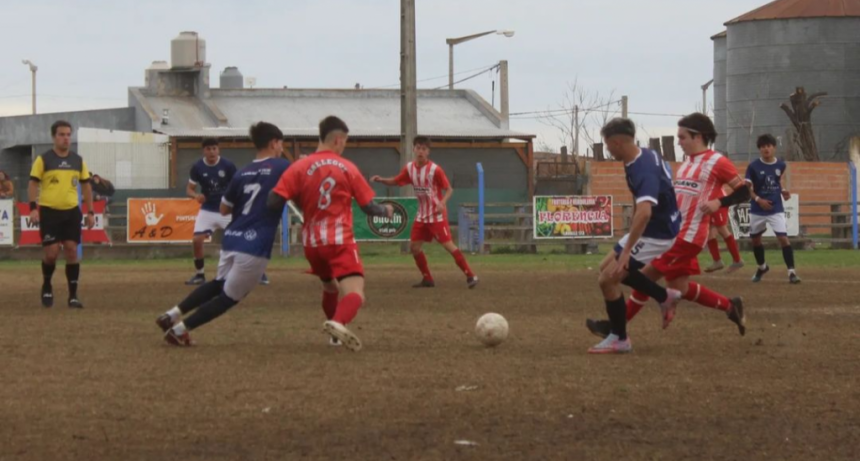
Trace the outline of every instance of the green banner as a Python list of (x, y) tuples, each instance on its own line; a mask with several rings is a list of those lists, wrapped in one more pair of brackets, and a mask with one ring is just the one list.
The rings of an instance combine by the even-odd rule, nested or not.
[(354, 201), (352, 206), (355, 238), (358, 241), (409, 241), (414, 219), (417, 215), (418, 205), (417, 198), (411, 197), (404, 198), (398, 197), (390, 198), (376, 198), (377, 202), (384, 205), (391, 204), (394, 208), (394, 214), (392, 218), (376, 217), (367, 216)]

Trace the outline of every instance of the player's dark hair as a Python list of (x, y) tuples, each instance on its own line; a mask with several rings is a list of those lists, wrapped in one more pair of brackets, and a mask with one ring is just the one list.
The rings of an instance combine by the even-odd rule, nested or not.
[(205, 148), (211, 146), (218, 146), (219, 142), (217, 138), (206, 138), (208, 139), (204, 139), (202, 143), (202, 147)]
[(66, 127), (70, 129), (71, 130), (72, 129), (72, 125), (68, 122), (63, 120), (58, 120), (51, 125), (51, 135), (52, 137), (56, 136), (58, 129), (62, 127)]
[(632, 138), (635, 138), (636, 131), (634, 123), (628, 118), (617, 117), (612, 119), (601, 128), (601, 135), (605, 140), (613, 136), (620, 135), (628, 136)]
[(278, 127), (268, 122), (260, 121), (250, 127), (249, 132), (250, 137), (253, 143), (258, 150), (265, 149), (272, 140), (283, 140), (283, 134)]
[(416, 146), (421, 145), (426, 147), (429, 148), (431, 147), (431, 142), (429, 138), (425, 136), (416, 136), (413, 141), (413, 146)]
[(329, 135), (334, 132), (340, 131), (348, 135), (349, 130), (344, 121), (335, 116), (328, 116), (319, 122), (319, 137), (320, 141), (325, 142)]
[(767, 146), (777, 146), (777, 142), (774, 136), (770, 134), (764, 134), (759, 136), (757, 140), (757, 148), (761, 149), (762, 147)]
[(717, 138), (717, 133), (714, 125), (710, 118), (706, 115), (701, 113), (693, 113), (682, 118), (678, 123), (679, 127), (687, 129), (695, 137), (696, 135), (701, 136), (706, 146), (713, 144)]

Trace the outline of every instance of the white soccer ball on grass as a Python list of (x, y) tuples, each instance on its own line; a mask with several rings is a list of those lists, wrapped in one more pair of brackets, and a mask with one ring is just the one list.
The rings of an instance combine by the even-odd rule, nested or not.
[(475, 332), (479, 340), (487, 347), (493, 347), (499, 345), (507, 338), (509, 330), (508, 323), (504, 317), (496, 313), (487, 313), (479, 318), (475, 328)]

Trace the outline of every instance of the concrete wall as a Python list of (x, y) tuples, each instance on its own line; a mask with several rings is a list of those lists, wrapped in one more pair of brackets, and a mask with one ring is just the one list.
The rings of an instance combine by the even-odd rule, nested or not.
[(713, 97), (714, 121), (718, 137), (715, 146), (715, 150), (722, 152), (726, 152), (727, 144), (727, 131), (726, 92), (727, 40), (726, 36), (718, 37), (713, 40), (714, 44)]
[(728, 26), (726, 79), (727, 83), (727, 95), (728, 153), (736, 160), (756, 159), (755, 138), (762, 133), (771, 133), (782, 139), (784, 145), (788, 140), (786, 134), (791, 124), (785, 113), (779, 107), (799, 85), (809, 93), (825, 91), (829, 94), (813, 114), (813, 124), (821, 159), (827, 161), (847, 161), (848, 141), (850, 136), (860, 132), (860, 18), (817, 18), (744, 22)]
[(65, 120), (72, 124), (74, 130), (81, 127), (135, 131), (135, 111), (131, 108), (119, 108), (87, 111), (69, 112), (9, 117), (0, 118), (0, 149), (16, 146), (39, 144), (51, 144), (50, 126), (58, 120)]

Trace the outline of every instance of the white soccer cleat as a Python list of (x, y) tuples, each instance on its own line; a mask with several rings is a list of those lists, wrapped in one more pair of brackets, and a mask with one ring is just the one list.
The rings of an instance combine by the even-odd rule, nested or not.
[(323, 326), (324, 331), (336, 338), (348, 349), (355, 352), (361, 350), (362, 346), (361, 342), (358, 337), (345, 326), (335, 321), (329, 320), (324, 323)]
[(663, 320), (663, 329), (666, 329), (671, 323), (675, 315), (677, 305), (682, 299), (682, 295), (680, 291), (670, 288), (666, 289), (668, 295), (667, 300), (660, 304), (660, 307)]
[(330, 336), (329, 339), (329, 345), (334, 347), (338, 347), (342, 346), (342, 342), (336, 337), (334, 336)]
[(610, 334), (600, 343), (588, 349), (588, 354), (620, 354), (632, 352), (632, 344), (629, 337), (624, 340), (620, 340), (618, 336), (614, 334)]

